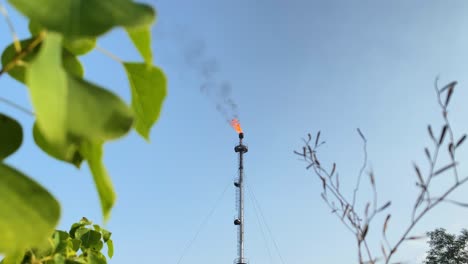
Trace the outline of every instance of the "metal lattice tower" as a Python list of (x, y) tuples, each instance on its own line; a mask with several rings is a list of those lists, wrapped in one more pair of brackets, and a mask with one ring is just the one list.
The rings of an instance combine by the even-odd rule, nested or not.
[(243, 155), (248, 152), (247, 146), (243, 145), (243, 141), (244, 135), (243, 133), (239, 133), (239, 144), (235, 148), (235, 152), (239, 154), (239, 176), (236, 180), (234, 184), (236, 188), (237, 196), (236, 194), (237, 202), (237, 207), (238, 213), (237, 217), (234, 221), (234, 223), (238, 228), (238, 257), (235, 259), (234, 264), (247, 264), (248, 262), (244, 255), (244, 194), (244, 184), (243, 159)]

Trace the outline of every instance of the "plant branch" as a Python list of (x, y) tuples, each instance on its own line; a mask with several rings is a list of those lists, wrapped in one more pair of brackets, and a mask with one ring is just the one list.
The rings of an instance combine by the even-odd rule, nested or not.
[(30, 53), (39, 45), (40, 45), (46, 36), (46, 32), (45, 31), (41, 31), (26, 48), (21, 50), (20, 52), (15, 55), (13, 59), (9, 62), (1, 69), (0, 70), (0, 76), (5, 73), (9, 71), (18, 65), (24, 57), (25, 57)]

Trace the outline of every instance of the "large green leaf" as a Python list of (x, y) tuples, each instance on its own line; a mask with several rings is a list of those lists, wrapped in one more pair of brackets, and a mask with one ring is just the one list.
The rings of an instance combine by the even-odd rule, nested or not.
[[(100, 145), (97, 149), (89, 143), (92, 140), (102, 142), (105, 140), (118, 137), (128, 132), (131, 127), (133, 119), (132, 113), (124, 103), (117, 97), (105, 90), (90, 84), (85, 81), (70, 77), (69, 80), (69, 99), (67, 111), (68, 111), (67, 130), (68, 135), (67, 140), (69, 144), (60, 149), (60, 145), (45, 141), (40, 132), (36, 131), (35, 136), (36, 141), (40, 147), (53, 156), (72, 163), (79, 166), (83, 158), (87, 159), (100, 197), (104, 216), (107, 220), (111, 209), (115, 201), (115, 196), (110, 179), (102, 163), (102, 150)], [(79, 152), (75, 151), (79, 147)]]
[(67, 74), (62, 66), (62, 38), (59, 34), (49, 33), (44, 41), (38, 54), (28, 68), (26, 76), (26, 82), (29, 88), (31, 100), (34, 107), (37, 120), (37, 125), (39, 129), (43, 134), (46, 140), (53, 141), (59, 144), (64, 144), (67, 136), (66, 130), (67, 110), (66, 112), (68, 95), (67, 82)]
[(51, 30), (59, 32), (68, 37), (96, 37), (106, 32), (116, 26), (133, 27), (137, 27), (150, 24), (154, 21), (155, 13), (151, 6), (144, 4), (137, 4), (130, 0), (33, 0), (9, 0), (10, 3), (30, 19)]
[[(102, 163), (102, 145), (105, 141), (123, 136), (127, 133), (132, 126), (134, 118), (132, 110), (117, 96), (109, 91), (64, 71), (60, 59), (60, 37), (50, 32), (38, 55), (27, 69), (26, 79), (37, 115), (37, 124), (34, 130), (34, 137), (38, 145), (47, 153), (57, 158), (79, 166), (83, 157), (88, 160), (101, 201), (104, 217), (107, 219), (115, 200), (115, 195), (108, 175)], [(89, 142), (101, 142), (97, 145)]]
[(149, 25), (142, 27), (129, 28), (126, 30), (130, 38), (137, 49), (145, 61), (148, 65), (151, 65), (153, 60), (153, 56), (151, 46), (151, 27), (152, 26)]
[[(65, 49), (62, 49), (62, 65), (67, 72), (71, 74), (79, 77), (83, 77), (84, 71), (82, 66), (78, 59), (72, 53)], [(25, 65), (19, 65), (8, 71), (8, 74), (13, 78), (25, 84)], [(13, 44), (10, 44), (3, 52), (1, 57), (2, 65), (4, 66), (14, 59), (16, 52)], [(30, 63), (34, 59), (38, 52), (41, 45), (39, 45), (35, 48), (22, 59), (23, 62)], [(32, 38), (27, 40), (23, 40), (20, 42), (22, 47), (25, 48), (29, 46), (32, 42)]]
[(167, 93), (166, 88), (166, 78), (163, 72), (159, 68), (142, 63), (123, 63), (127, 73), (131, 88), (132, 96), (132, 108), (136, 115), (136, 119), (135, 128), (144, 138), (149, 139), (149, 136), (152, 125), (156, 122), (160, 114), (161, 108)]
[(81, 152), (88, 162), (88, 164), (93, 175), (94, 180), (101, 202), (101, 206), (105, 220), (109, 218), (110, 211), (114, 204), (116, 199), (116, 195), (113, 188), (111, 180), (107, 173), (102, 160), (103, 156), (102, 144), (96, 143), (87, 142), (83, 142), (80, 153)]
[(51, 156), (55, 158), (72, 164), (79, 168), (83, 160), (82, 156), (79, 152), (79, 147), (78, 143), (73, 141), (71, 138), (67, 137), (66, 141), (62, 144), (58, 144), (53, 141), (49, 141), (44, 137), (42, 132), (38, 129), (37, 124), (34, 124), (33, 129), (33, 137), (36, 144), (38, 146), (46, 153)]
[(21, 146), (23, 138), (22, 128), (20, 124), (15, 120), (5, 115), (0, 113), (0, 161), (13, 153)]
[(7, 254), (42, 245), (52, 234), (58, 222), (60, 214), (60, 209), (59, 204), (50, 193), (37, 183), (18, 171), (5, 164), (0, 163), (0, 245), (0, 253), (5, 253)]
[(68, 81), (68, 98), (66, 98), (68, 106), (67, 111), (68, 115), (67, 122), (67, 130), (71, 137), (77, 138), (80, 142), (87, 139), (93, 142), (115, 139), (126, 134), (132, 126), (134, 119), (133, 113), (129, 107), (117, 96), (111, 92), (98, 86), (79, 78), (73, 76), (69, 76)]

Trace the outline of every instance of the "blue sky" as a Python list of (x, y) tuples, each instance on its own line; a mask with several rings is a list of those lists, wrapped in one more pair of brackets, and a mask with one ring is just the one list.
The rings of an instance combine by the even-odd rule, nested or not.
[[(444, 1), (373, 1), (249, 0), (149, 1), (159, 10), (158, 22), (153, 31), (154, 62), (166, 72), (169, 82), (169, 94), (160, 119), (152, 131), (149, 145), (133, 132), (124, 139), (107, 144), (105, 161), (118, 193), (118, 201), (107, 227), (113, 232), (117, 252), (111, 263), (175, 263), (224, 188), (236, 176), (237, 158), (233, 150), (238, 138), (210, 100), (199, 91), (204, 80), (197, 65), (185, 62), (186, 53), (199, 44), (205, 47), (201, 60), (217, 61), (220, 70), (213, 77), (217, 82), (228, 81), (232, 86), (232, 96), (239, 106), (239, 113), (249, 147), (245, 163), (247, 181), (260, 204), (283, 257), (285, 263), (356, 263), (357, 257), (353, 238), (320, 200), (320, 183), (291, 152), (302, 145), (300, 138), (308, 132), (322, 131), (322, 136), (327, 142), (321, 151), (322, 163), (337, 163), (345, 190), (350, 194), (362, 160), (361, 142), (355, 130), (358, 126), (368, 137), (369, 162), (376, 175), (380, 201), (393, 200), (389, 239), (396, 239), (408, 223), (416, 191), (412, 162), (417, 162), (424, 168), (424, 146), (430, 143), (425, 129), (428, 122), (440, 127), (441, 119), (433, 88), (434, 79), (439, 75), (441, 85), (455, 80), (459, 81), (450, 114), (457, 134), (468, 131), (468, 78), (468, 3), (462, 0)], [(22, 149), (8, 160), (48, 188), (61, 201), (63, 212), (60, 228), (65, 228), (83, 216), (101, 223), (99, 203), (87, 166), (79, 171), (66, 164), (50, 159), (35, 146), (31, 136), (33, 119), (1, 103), (0, 110), (22, 121), (26, 136)], [(232, 223), (234, 216), (234, 188), (232, 184), (181, 263), (229, 263), (236, 257), (236, 231)], [(130, 95), (123, 68), (101, 53), (93, 52), (82, 58), (88, 79), (108, 87), (129, 101)], [(415, 235), (441, 226), (455, 233), (465, 226), (468, 211), (447, 204), (429, 214), (416, 230)], [(271, 263), (251, 203), (246, 204), (246, 254), (251, 263)], [(139, 60), (138, 55), (122, 30), (113, 30), (98, 44), (126, 60)], [(2, 96), (29, 108), (30, 104), (25, 88), (5, 75), (0, 80)], [(407, 243), (396, 259), (416, 263), (427, 248), (423, 241)], [(27, 27), (22, 18), (10, 8), (16, 29), (21, 36), (27, 37)], [(12, 42), (4, 22), (0, 26), (0, 48)], [(374, 247), (379, 252), (380, 225), (370, 230)], [(468, 152), (460, 150), (461, 175), (466, 175)], [(455, 194), (454, 198), (466, 201), (467, 186)], [(275, 254), (273, 263), (281, 263)]]

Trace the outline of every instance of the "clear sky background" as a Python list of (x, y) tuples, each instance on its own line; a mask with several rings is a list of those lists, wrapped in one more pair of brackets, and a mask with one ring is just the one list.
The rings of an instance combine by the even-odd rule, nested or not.
[[(426, 169), (423, 148), (430, 143), (425, 129), (428, 122), (439, 128), (441, 121), (433, 86), (435, 78), (440, 75), (440, 85), (456, 80), (460, 81), (450, 111), (457, 136), (468, 130), (468, 2), (462, 0), (442, 1), (379, 1), (245, 0), (149, 1), (159, 12), (158, 22), (153, 31), (155, 64), (163, 68), (169, 79), (169, 93), (160, 119), (152, 131), (150, 145), (133, 132), (124, 139), (107, 144), (105, 162), (115, 184), (119, 199), (107, 227), (113, 231), (116, 253), (111, 263), (159, 263), (176, 264), (186, 245), (192, 238), (227, 184), (229, 189), (181, 263), (231, 263), (236, 256), (236, 229), (232, 223), (235, 213), (233, 178), (237, 171), (237, 157), (233, 150), (238, 139), (208, 97), (199, 91), (205, 81), (198, 62), (216, 61), (220, 70), (212, 77), (214, 81), (230, 83), (249, 147), (245, 163), (247, 181), (260, 204), (285, 263), (357, 263), (356, 247), (353, 238), (322, 202), (320, 196), (321, 184), (292, 153), (301, 146), (301, 138), (308, 132), (322, 131), (322, 138), (327, 141), (320, 152), (322, 164), (337, 162), (343, 187), (350, 195), (362, 160), (361, 141), (355, 130), (359, 126), (368, 139), (370, 165), (376, 173), (380, 201), (392, 200), (392, 219), (389, 228), (390, 240), (394, 241), (408, 224), (416, 193), (413, 160)], [(99, 201), (86, 165), (80, 170), (50, 158), (34, 145), (31, 134), (33, 118), (0, 103), (0, 110), (20, 120), (25, 130), (25, 141), (21, 149), (8, 160), (48, 188), (61, 202), (63, 210), (60, 228), (65, 228), (84, 216), (101, 224)], [(129, 101), (130, 94), (123, 68), (101, 53), (93, 52), (82, 58), (88, 79), (108, 87)], [(252, 264), (281, 263), (271, 242), (272, 262), (264, 243), (252, 205), (247, 197), (246, 212), (246, 254)], [(468, 210), (444, 204), (421, 221), (414, 236), (441, 226), (456, 233), (467, 224)], [(113, 30), (98, 44), (127, 60), (140, 60), (123, 30)], [(26, 88), (3, 75), (0, 79), (1, 95), (30, 109)], [(396, 259), (418, 264), (427, 249), (424, 241), (406, 243)], [(22, 37), (27, 37), (27, 27), (23, 19), (10, 8), (16, 29)], [(0, 48), (12, 42), (5, 23), (0, 22)], [(462, 149), (459, 153), (462, 176), (468, 173), (468, 151)], [(379, 223), (370, 232), (376, 252), (380, 252), (379, 235), (382, 227)], [(187, 53), (204, 46), (195, 63), (187, 63)], [(468, 202), (467, 186), (455, 194), (454, 198)], [(364, 188), (361, 199), (368, 194)]]

